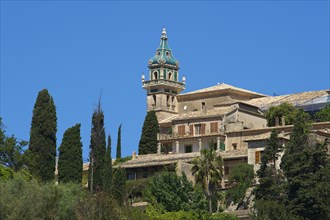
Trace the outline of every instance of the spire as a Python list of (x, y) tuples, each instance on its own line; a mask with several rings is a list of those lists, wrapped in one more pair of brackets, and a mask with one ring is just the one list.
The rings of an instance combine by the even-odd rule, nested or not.
[(166, 32), (166, 28), (164, 27), (162, 31), (161, 41), (162, 40), (167, 40)]
[(149, 65), (149, 66), (154, 65), (163, 65), (165, 64), (174, 66), (174, 68), (178, 68), (179, 64), (179, 63), (174, 57), (170, 48), (169, 48), (167, 40), (168, 40), (167, 33), (165, 28), (162, 29), (162, 34), (160, 38), (160, 44), (156, 51), (156, 54), (148, 61)]

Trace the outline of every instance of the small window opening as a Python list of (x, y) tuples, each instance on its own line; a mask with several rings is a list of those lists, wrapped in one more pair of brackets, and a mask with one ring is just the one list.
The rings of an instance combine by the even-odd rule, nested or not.
[(155, 71), (153, 74), (154, 74), (154, 79), (158, 79), (158, 72)]
[(191, 153), (192, 151), (192, 146), (190, 145), (186, 145), (185, 148), (185, 153)]
[(202, 102), (202, 109), (203, 111), (206, 107), (205, 102)]
[(233, 150), (237, 150), (237, 143), (234, 143), (232, 144)]

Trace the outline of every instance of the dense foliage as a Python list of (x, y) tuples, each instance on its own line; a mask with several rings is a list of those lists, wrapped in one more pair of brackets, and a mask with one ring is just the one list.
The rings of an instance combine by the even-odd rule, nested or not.
[(43, 184), (33, 179), (31, 180), (27, 180), (21, 176), (18, 176), (5, 182), (0, 181), (0, 219), (72, 219), (88, 220), (93, 219), (125, 219), (130, 220), (132, 219), (141, 220), (146, 218), (140, 210), (129, 207), (120, 206), (116, 201), (107, 194), (100, 192), (94, 195), (85, 190), (83, 190), (80, 184), (74, 184), (72, 183), (56, 185), (52, 183)]
[(63, 136), (62, 142), (59, 148), (58, 174), (58, 179), (59, 183), (66, 183), (70, 182), (81, 183), (82, 181), (83, 162), (82, 157), (82, 145), (80, 133), (80, 124), (76, 124), (76, 125), (66, 130)]
[(320, 143), (310, 134), (310, 116), (301, 110), (297, 110), (293, 123), (294, 125), (290, 140), (285, 148), (284, 154), (282, 158), (281, 167), (283, 174), (274, 167), (274, 159), (280, 150), (277, 146), (280, 146), (277, 136), (274, 132), (268, 142), (268, 145), (262, 158), (262, 163), (258, 175), (260, 179), (260, 185), (256, 190), (256, 200), (255, 210), (253, 219), (266, 219), (276, 215), (275, 219), (295, 219), (299, 218), (306, 219), (330, 219), (330, 203), (328, 191), (329, 191), (330, 173), (329, 155), (327, 152), (327, 140)]
[(106, 151), (106, 141), (104, 123), (104, 114), (101, 108), (100, 100), (97, 107), (94, 111), (92, 118), (91, 140), (90, 147), (90, 154), (89, 177), (89, 183), (88, 185), (90, 189), (98, 191), (102, 190), (102, 176), (104, 169), (104, 163)]
[(117, 144), (116, 155), (116, 159), (122, 158), (121, 157), (121, 129), (122, 125), (120, 125), (118, 129)]
[(149, 111), (146, 116), (145, 119), (142, 130), (142, 132), (139, 144), (139, 149), (138, 153), (141, 154), (145, 154), (156, 153), (157, 151), (157, 133), (159, 133), (159, 126), (157, 118), (155, 111)]
[(254, 177), (254, 174), (253, 165), (247, 164), (239, 164), (232, 169), (228, 176), (230, 188), (227, 190), (226, 195), (228, 201), (237, 204), (239, 204), (239, 207), (242, 204), (247, 190), (252, 185)]
[(327, 105), (322, 109), (318, 112), (317, 112), (315, 116), (317, 117), (315, 118), (321, 121), (321, 122), (330, 121), (330, 104)]
[(201, 149), (201, 156), (197, 158), (192, 161), (193, 166), (192, 169), (192, 173), (194, 176), (197, 183), (201, 183), (204, 189), (205, 195), (207, 196), (209, 205), (209, 212), (212, 213), (212, 198), (215, 193), (217, 189), (218, 183), (221, 182), (223, 175), (223, 161), (220, 155), (217, 155), (216, 151), (212, 148), (208, 149)]
[(29, 150), (31, 152), (31, 156), (29, 162), (29, 167), (33, 174), (41, 180), (44, 181), (50, 181), (54, 179), (55, 164), (56, 148), (56, 141), (57, 123), (56, 110), (53, 99), (49, 94), (47, 89), (43, 89), (45, 90), (40, 91), (36, 100), (34, 107), (30, 133)]
[(6, 136), (4, 128), (3, 130), (2, 118), (0, 118), (0, 165), (2, 165), (10, 168), (16, 171), (20, 170), (25, 164), (26, 166), (26, 158), (24, 154), (24, 148), (27, 144), (27, 142), (25, 141), (18, 141), (13, 134), (12, 136)]
[(153, 177), (148, 187), (144, 193), (144, 195), (148, 202), (154, 205), (161, 204), (165, 211), (169, 211), (169, 212), (182, 210), (187, 211), (201, 211), (206, 210), (207, 205), (202, 192), (197, 190), (195, 191), (191, 182), (189, 181), (184, 173), (180, 176), (173, 172), (164, 172)]
[(124, 168), (118, 168), (114, 170), (113, 175), (113, 184), (112, 196), (117, 200), (119, 204), (125, 204), (127, 200), (126, 186), (126, 182), (127, 176), (126, 172)]
[(279, 123), (279, 125), (282, 125), (282, 117), (286, 118), (285, 119), (285, 123), (286, 125), (290, 125), (293, 124), (294, 119), (296, 115), (298, 109), (293, 106), (293, 105), (286, 103), (282, 103), (281, 105), (277, 106), (273, 106), (268, 109), (265, 114), (267, 120), (268, 126), (275, 126), (276, 122), (277, 119)]
[(255, 202), (254, 207), (251, 212), (250, 217), (251, 220), (285, 220), (301, 220), (303, 219), (296, 216), (295, 216), (290, 212), (286, 209), (285, 205), (279, 202), (271, 200), (259, 200)]

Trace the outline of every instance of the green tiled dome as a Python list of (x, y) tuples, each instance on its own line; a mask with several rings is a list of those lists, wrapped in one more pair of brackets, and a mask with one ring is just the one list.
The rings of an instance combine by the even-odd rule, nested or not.
[(173, 65), (177, 67), (178, 67), (179, 63), (174, 57), (171, 50), (168, 46), (166, 32), (165, 28), (163, 28), (160, 44), (160, 45), (157, 49), (155, 56), (152, 57), (148, 62), (149, 66), (157, 64), (162, 65), (164, 64)]

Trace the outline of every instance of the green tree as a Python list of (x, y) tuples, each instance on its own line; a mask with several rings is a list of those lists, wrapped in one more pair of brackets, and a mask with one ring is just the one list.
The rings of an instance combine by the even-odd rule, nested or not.
[(282, 152), (283, 148), (278, 137), (278, 132), (274, 129), (271, 134), (270, 138), (267, 140), (267, 144), (261, 158), (261, 164), (260, 168), (257, 172), (260, 184), (255, 188), (256, 199), (274, 200), (278, 200), (280, 196), (281, 190), (281, 176), (280, 172), (276, 168), (276, 162), (280, 156), (280, 152)]
[(159, 126), (156, 114), (154, 111), (149, 111), (146, 116), (145, 119), (142, 130), (142, 132), (139, 144), (139, 154), (145, 154), (156, 153), (157, 151), (157, 133), (159, 133)]
[(107, 146), (105, 160), (104, 166), (103, 183), (103, 187), (104, 191), (110, 195), (112, 190), (113, 182), (113, 177), (112, 179), (113, 173), (112, 163), (111, 152), (111, 139), (110, 135), (108, 135)]
[(232, 169), (228, 176), (230, 187), (226, 193), (228, 195), (226, 196), (231, 202), (232, 200), (235, 204), (239, 204), (239, 206), (243, 205), (243, 201), (247, 190), (252, 184), (253, 183), (254, 175), (253, 165), (247, 164), (239, 164)]
[(90, 154), (89, 177), (89, 181), (88, 185), (91, 191), (95, 190), (98, 191), (102, 190), (102, 175), (104, 171), (104, 162), (106, 151), (106, 143), (104, 123), (104, 114), (101, 108), (100, 100), (97, 107), (94, 111), (92, 118), (91, 140), (90, 145)]
[(308, 135), (310, 125), (308, 115), (301, 110), (295, 119), (294, 126), (290, 141), (285, 151), (285, 153), (282, 159), (281, 167), (287, 180), (284, 185), (284, 202), (288, 210), (290, 210), (296, 215), (309, 219), (325, 219), (329, 218), (329, 196), (328, 191), (329, 187), (321, 189), (321, 188), (326, 186), (330, 181), (327, 167), (329, 167), (329, 156), (327, 153), (326, 143), (314, 143)]
[(81, 125), (77, 123), (76, 125), (66, 130), (63, 136), (62, 142), (59, 148), (58, 174), (59, 183), (66, 183), (70, 182), (81, 183), (82, 181), (83, 162), (82, 157), (82, 145), (80, 133), (80, 129)]
[(115, 169), (113, 173), (113, 187), (112, 194), (119, 204), (125, 204), (127, 195), (126, 194), (126, 183), (127, 177), (126, 172), (124, 168), (118, 167), (120, 168)]
[(5, 131), (3, 128), (2, 122), (2, 118), (0, 116), (0, 165), (3, 165), (12, 169), (17, 172), (22, 166), (26, 165), (26, 161), (24, 155), (24, 148), (27, 144), (27, 142), (25, 141), (17, 141), (17, 140), (13, 134), (11, 137), (9, 137), (5, 135)]
[(222, 169), (223, 167), (223, 161), (221, 157), (216, 154), (215, 150), (211, 148), (210, 150), (206, 149), (202, 149), (201, 152), (201, 156), (193, 160), (192, 174), (193, 174), (197, 183), (201, 183), (203, 186), (206, 195), (208, 199), (209, 207), (209, 211), (211, 214), (212, 210), (212, 197), (216, 191), (218, 182), (221, 182), (223, 175)]
[(117, 145), (116, 158), (117, 159), (121, 158), (121, 126), (123, 125), (120, 125), (118, 129)]
[(282, 204), (277, 201), (268, 200), (264, 200), (262, 199), (256, 201), (252, 210), (250, 214), (250, 218), (248, 219), (255, 220), (302, 220), (302, 219), (298, 217), (287, 211), (285, 205)]
[(31, 152), (30, 165), (31, 172), (42, 181), (50, 181), (54, 179), (55, 166), (56, 146), (57, 119), (56, 114), (56, 110), (52, 96), (49, 94), (47, 89), (43, 89), (45, 90), (40, 91), (36, 100), (34, 107), (30, 133), (29, 150)]
[(330, 121), (330, 104), (327, 104), (325, 107), (318, 112), (316, 114), (316, 118), (320, 120), (321, 122)]
[(186, 211), (193, 211), (203, 210), (207, 209), (207, 204), (204, 198), (202, 193), (197, 191), (195, 193), (192, 183), (189, 181), (184, 173), (180, 176), (173, 172), (164, 172), (153, 177), (148, 187), (144, 192), (144, 196), (147, 200), (147, 201), (156, 206), (161, 203), (165, 210), (170, 212), (183, 210)]
[(276, 118), (280, 119), (279, 120), (279, 124), (283, 123), (282, 122), (281, 119), (284, 115), (285, 119), (285, 123), (286, 125), (290, 125), (293, 124), (293, 121), (297, 112), (299, 110), (292, 105), (287, 103), (282, 103), (281, 105), (277, 106), (270, 107), (265, 113), (266, 118), (267, 120), (268, 126), (275, 126)]

